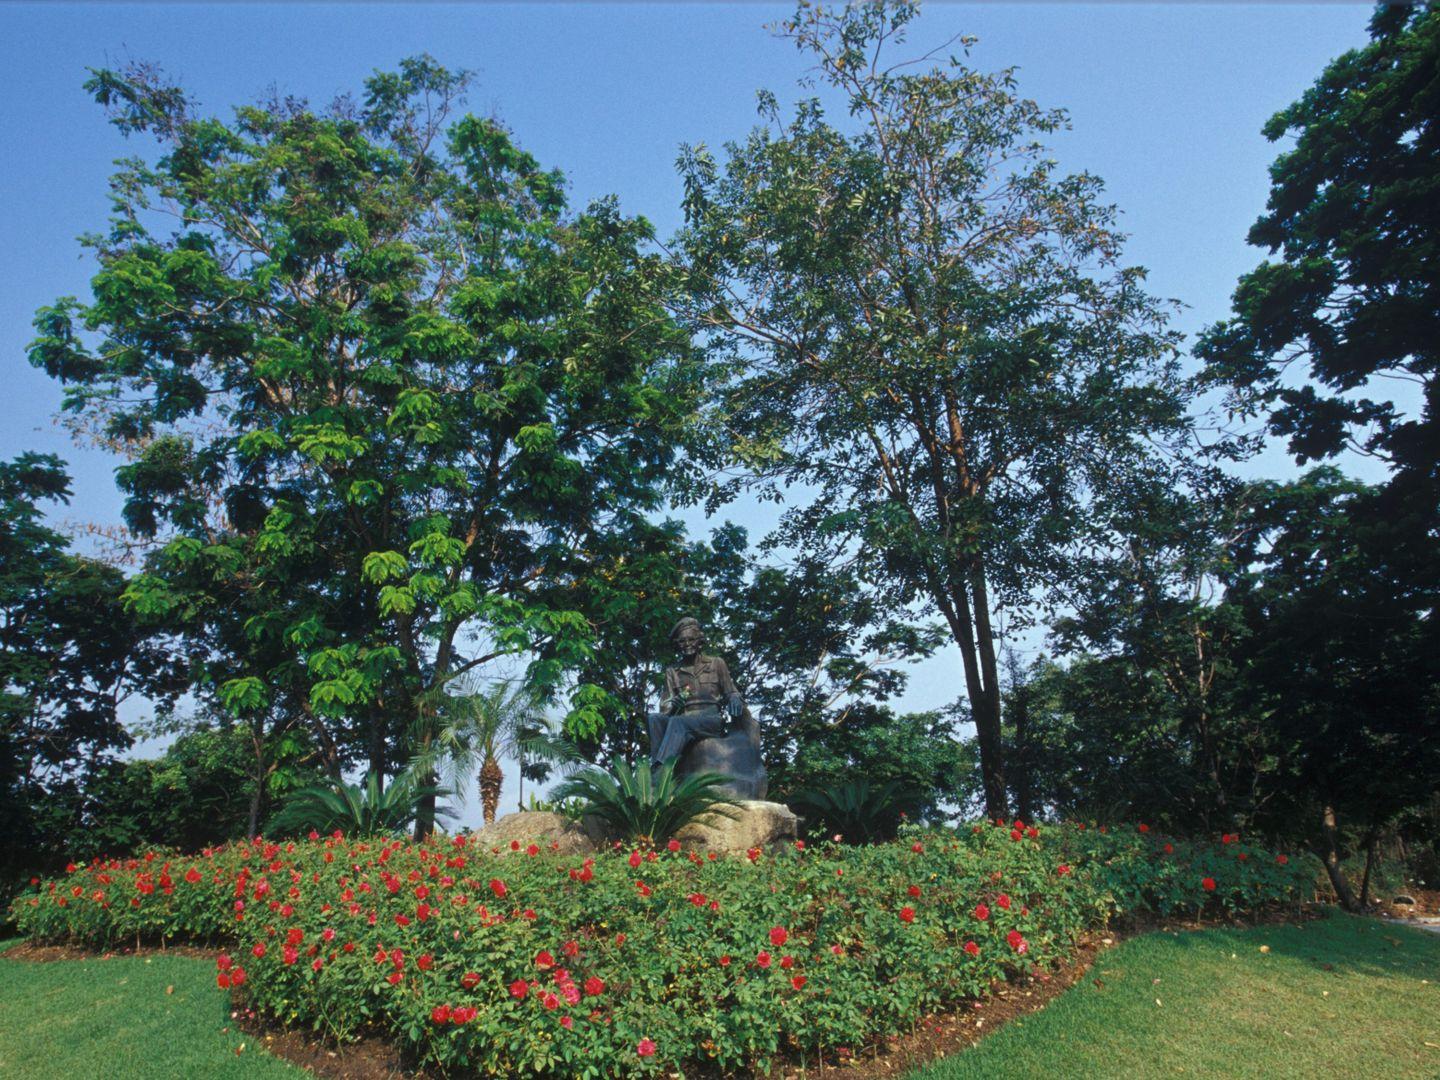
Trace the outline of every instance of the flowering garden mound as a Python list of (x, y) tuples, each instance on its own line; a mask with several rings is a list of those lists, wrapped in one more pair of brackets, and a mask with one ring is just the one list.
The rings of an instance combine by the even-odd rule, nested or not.
[(1122, 914), (1252, 910), (1302, 898), (1313, 886), (1309, 872), (1227, 835), (1219, 845), (1169, 841), (1140, 827), (974, 825), (952, 832), (910, 832), (900, 842), (870, 847), (821, 846), (719, 859), (679, 850), (622, 851), (582, 860), (538, 849), (482, 850), (464, 836), (424, 842), (317, 836), (289, 843), (245, 842), (186, 856), (163, 852), (69, 867), (64, 878), (40, 882), (13, 903), (11, 915), (32, 941), (104, 946), (141, 939), (179, 939), (218, 946), (217, 985), (245, 1004), (286, 1025), (310, 1028), (342, 1042), (375, 1033), (397, 1040), (415, 1062), (441, 1071), (582, 1076), (653, 1073), (704, 1064), (737, 1071), (767, 1069), (778, 1055), (851, 1052), (912, 1026), (921, 1015), (985, 994), (996, 980), (1037, 974), (1067, 960), (1078, 935)]

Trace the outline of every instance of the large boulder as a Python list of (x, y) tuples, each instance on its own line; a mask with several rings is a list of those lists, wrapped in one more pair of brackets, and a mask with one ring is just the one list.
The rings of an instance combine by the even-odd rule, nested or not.
[(503, 854), (513, 850), (512, 844), (517, 843), (523, 852), (532, 842), (545, 851), (557, 851), (562, 854), (595, 854), (605, 841), (599, 822), (590, 821), (576, 822), (558, 813), (542, 811), (520, 811), (505, 815), (472, 835), (472, 841), (481, 848), (497, 850)]
[(765, 848), (775, 844), (793, 842), (797, 836), (799, 819), (787, 806), (779, 803), (757, 800), (743, 800), (738, 805), (718, 808), (685, 826), (676, 833), (676, 838), (689, 847), (719, 852), (743, 852), (755, 848)]

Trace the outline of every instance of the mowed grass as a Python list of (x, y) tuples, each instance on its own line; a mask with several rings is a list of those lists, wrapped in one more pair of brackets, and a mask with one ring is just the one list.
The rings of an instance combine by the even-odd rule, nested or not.
[(1440, 1076), (1440, 935), (1336, 913), (1304, 925), (1144, 935), (1103, 953), (1083, 981), (1040, 1012), (1009, 1025), (971, 1048), (913, 1074), (911, 1080), (1124, 1078), (1128, 1080), (1180, 1076), (1238, 1078), (1369, 1078), (1433, 1080)]
[[(0, 957), (0, 1077), (18, 1080), (112, 1078), (155, 1080), (198, 1078), (265, 1080), (295, 1080), (307, 1074), (257, 1049), (254, 1038), (234, 1031), (224, 994), (216, 988), (214, 965), (198, 959), (162, 955), (33, 963)], [(0, 954), (17, 942), (0, 942)]]

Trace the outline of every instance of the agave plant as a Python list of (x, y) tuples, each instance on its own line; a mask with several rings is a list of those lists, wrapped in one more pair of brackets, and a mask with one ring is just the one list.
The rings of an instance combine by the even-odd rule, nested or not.
[[(384, 788), (375, 772), (368, 772), (359, 785), (340, 781), (298, 789), (270, 820), (267, 831), (274, 835), (288, 835), (313, 830), (328, 832), (338, 829), (350, 835), (363, 836), (401, 831), (415, 819), (426, 799), (447, 797), (453, 793), (446, 789), (422, 783), (415, 769), (407, 769)], [(447, 818), (454, 816), (442, 807), (437, 809), (437, 816)]]
[(892, 780), (874, 788), (862, 778), (827, 788), (802, 790), (789, 798), (789, 804), (808, 820), (812, 827), (838, 833), (851, 842), (867, 843), (894, 838), (902, 814), (912, 812), (917, 801), (915, 794), (905, 790)]
[(609, 772), (596, 768), (583, 769), (558, 786), (551, 795), (554, 800), (560, 801), (576, 798), (585, 802), (585, 812), (596, 814), (627, 840), (655, 845), (665, 842), (685, 825), (709, 813), (730, 814), (729, 807), (738, 805), (738, 800), (719, 790), (731, 778), (717, 773), (700, 773), (677, 779), (674, 774), (676, 760), (668, 761), (652, 771), (649, 761), (633, 767), (621, 759)]

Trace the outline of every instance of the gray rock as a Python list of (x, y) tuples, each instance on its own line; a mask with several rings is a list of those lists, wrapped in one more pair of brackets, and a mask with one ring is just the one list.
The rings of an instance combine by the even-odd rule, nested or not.
[(797, 835), (799, 818), (784, 804), (757, 800), (744, 800), (736, 806), (718, 808), (679, 830), (675, 837), (688, 847), (719, 852), (743, 852), (753, 848), (765, 848), (780, 842), (793, 841)]
[(730, 782), (718, 789), (733, 797), (746, 800), (765, 800), (768, 785), (766, 771), (760, 756), (758, 730), (751, 731), (744, 724), (721, 737), (698, 739), (687, 747), (677, 764), (676, 775), (681, 777), (708, 772), (719, 773), (730, 777)]

